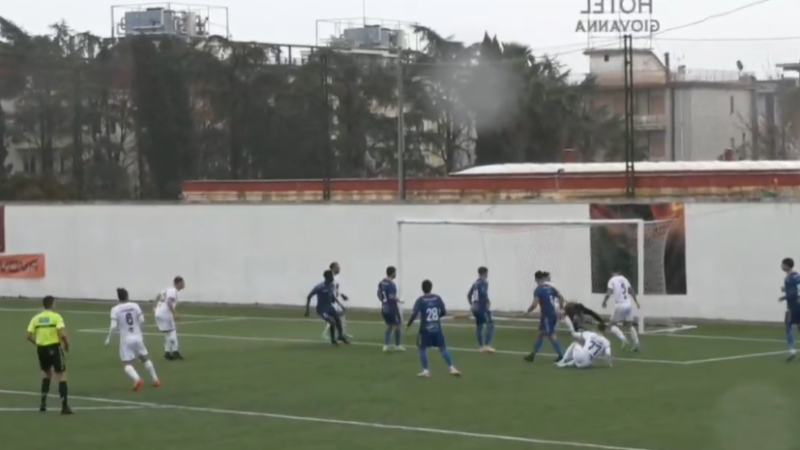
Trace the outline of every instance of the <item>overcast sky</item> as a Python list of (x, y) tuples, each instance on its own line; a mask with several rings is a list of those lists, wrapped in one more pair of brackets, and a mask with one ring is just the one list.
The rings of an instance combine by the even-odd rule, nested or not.
[[(559, 54), (559, 59), (577, 73), (588, 71), (586, 58), (581, 52), (587, 45), (587, 35), (575, 32), (577, 22), (588, 18), (580, 13), (587, 8), (587, 0), (364, 0), (248, 0), (217, 0), (217, 5), (228, 8), (230, 32), (234, 39), (299, 44), (314, 44), (317, 30), (324, 38), (335, 31), (332, 23), (317, 24), (318, 19), (357, 18), (362, 16), (362, 2), (368, 17), (420, 23), (448, 36), (470, 43), (480, 39), (485, 30), (502, 40), (523, 43), (536, 50)], [(592, 15), (592, 19), (657, 20), (664, 32), (655, 37), (652, 48), (659, 54), (671, 52), (675, 61), (694, 69), (736, 70), (736, 60), (741, 60), (747, 69), (760, 74), (775, 73), (774, 64), (800, 61), (800, 0), (636, 0), (652, 3), (652, 15)], [(62, 19), (79, 31), (87, 30), (105, 36), (110, 34), (112, 5), (122, 3), (106, 0), (82, 0), (78, 2), (59, 0), (4, 1), (1, 14), (34, 33), (46, 33), (47, 25)], [(221, 9), (211, 13), (215, 34), (223, 34), (224, 14)], [(613, 35), (594, 34), (594, 45), (613, 45), (616, 41)], [(720, 17), (710, 17), (752, 3), (760, 4)], [(709, 18), (704, 22), (673, 31), (669, 29)], [(607, 8), (621, 0), (605, 0)], [(649, 46), (649, 40), (639, 40), (636, 45)], [(623, 0), (627, 7), (635, 0)], [(117, 14), (122, 15), (123, 9), (117, 8)], [(589, 0), (594, 4), (603, 0)]]

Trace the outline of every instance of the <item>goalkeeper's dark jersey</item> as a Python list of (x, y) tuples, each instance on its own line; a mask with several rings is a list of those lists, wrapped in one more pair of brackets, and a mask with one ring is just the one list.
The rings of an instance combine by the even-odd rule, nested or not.
[(584, 317), (588, 316), (594, 319), (598, 323), (604, 323), (603, 319), (595, 312), (580, 303), (568, 303), (565, 307), (565, 312), (567, 316), (572, 322), (576, 330), (584, 329)]

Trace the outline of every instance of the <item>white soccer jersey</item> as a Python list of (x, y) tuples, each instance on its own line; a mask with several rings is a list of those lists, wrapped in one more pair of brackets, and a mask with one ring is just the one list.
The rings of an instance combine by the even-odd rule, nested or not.
[(631, 285), (627, 278), (621, 275), (615, 275), (609, 279), (607, 288), (612, 290), (616, 306), (630, 306), (631, 302), (631, 298), (629, 292)]
[(144, 322), (144, 317), (141, 309), (138, 304), (125, 302), (112, 307), (110, 316), (111, 320), (116, 321), (120, 336), (121, 342), (131, 337), (142, 337), (142, 333), (141, 326)]
[(156, 315), (170, 314), (169, 304), (173, 304), (173, 308), (177, 308), (178, 290), (174, 287), (169, 287), (162, 291), (159, 297), (158, 303), (156, 307)]
[(581, 335), (584, 341), (583, 349), (588, 352), (592, 359), (600, 357), (607, 357), (611, 356), (611, 345), (609, 340), (603, 336), (594, 332), (589, 331), (585, 331), (581, 333)]
[(339, 275), (334, 275), (334, 294), (335, 298), (341, 300), (340, 295), (340, 281), (341, 279)]
[(139, 305), (135, 303), (129, 303), (121, 303), (112, 308), (110, 316), (113, 322), (115, 320), (120, 337), (119, 341), (120, 345), (119, 352), (120, 360), (125, 362), (132, 361), (137, 358), (148, 357), (148, 352), (144, 344), (141, 327), (144, 322), (144, 316)]

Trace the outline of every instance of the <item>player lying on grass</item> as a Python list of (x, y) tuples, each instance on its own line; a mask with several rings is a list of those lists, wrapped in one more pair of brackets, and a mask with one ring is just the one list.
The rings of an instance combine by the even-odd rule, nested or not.
[(178, 336), (176, 329), (176, 323), (178, 319), (176, 312), (178, 293), (185, 288), (185, 283), (182, 277), (176, 276), (173, 281), (173, 285), (163, 290), (156, 299), (155, 318), (158, 329), (164, 334), (164, 339), (165, 359), (170, 360), (182, 360), (183, 358), (179, 350)]
[[(334, 307), (339, 315), (345, 335), (351, 340), (353, 336), (348, 333), (345, 315), (346, 315), (346, 309), (341, 302), (350, 300), (340, 289), (340, 282), (341, 280), (339, 276), (341, 270), (340, 265), (336, 262), (332, 262), (329, 266), (329, 268), (332, 272), (334, 276), (334, 294), (337, 301), (334, 305)], [(327, 322), (322, 334), (322, 339), (327, 339), (330, 328), (330, 324)]]
[[(388, 352), (392, 350), (399, 351), (405, 351), (405, 348), (401, 345), (402, 339), (402, 334), (401, 329), (402, 321), (399, 304), (400, 302), (397, 296), (397, 288), (394, 280), (396, 277), (396, 268), (392, 266), (388, 266), (385, 272), (386, 276), (379, 282), (377, 296), (381, 303), (381, 315), (386, 325), (386, 329), (384, 335), (384, 342), (383, 351)], [(392, 336), (394, 336), (394, 348), (390, 346)]]
[(430, 373), (428, 364), (427, 349), (435, 347), (439, 349), (442, 356), (449, 368), (449, 373), (454, 376), (461, 375), (454, 365), (449, 351), (446, 346), (446, 342), (441, 323), (441, 319), (447, 314), (444, 302), (439, 295), (432, 294), (432, 282), (424, 279), (422, 286), (423, 295), (416, 300), (411, 317), (407, 324), (407, 330), (412, 326), (416, 318), (420, 317), (420, 326), (417, 341), (419, 355), (423, 371), (418, 374), (419, 377), (429, 377)]
[(584, 326), (585, 316), (588, 316), (592, 318), (599, 324), (604, 324), (604, 321), (599, 314), (588, 308), (581, 303), (573, 301), (567, 301), (564, 307), (564, 320), (571, 332), (580, 331), (584, 331)]
[(549, 339), (553, 347), (557, 354), (557, 361), (560, 361), (563, 357), (562, 349), (557, 337), (556, 328), (559, 318), (559, 311), (564, 304), (564, 300), (558, 290), (549, 283), (549, 273), (544, 271), (537, 271), (535, 274), (535, 281), (537, 286), (534, 292), (534, 298), (532, 303), (526, 313), (530, 313), (541, 307), (541, 315), (539, 329), (539, 335), (532, 352), (523, 359), (532, 363), (541, 349), (545, 338)]
[(604, 335), (606, 327), (601, 322), (598, 326), (598, 332), (584, 331), (574, 331), (572, 334), (575, 340), (568, 348), (562, 360), (557, 363), (557, 367), (563, 368), (567, 367), (584, 368), (592, 367), (597, 359), (603, 359), (607, 361), (609, 368), (612, 365), (610, 343)]
[(784, 285), (782, 288), (784, 295), (779, 298), (779, 302), (785, 301), (787, 309), (785, 315), (785, 328), (786, 340), (790, 350), (788, 361), (795, 359), (797, 352), (795, 345), (795, 341), (791, 327), (796, 326), (800, 331), (800, 276), (794, 269), (794, 262), (792, 258), (784, 258), (781, 265), (782, 269), (785, 273)]
[(330, 340), (332, 345), (338, 345), (337, 340), (349, 345), (349, 342), (345, 336), (342, 327), (342, 323), (337, 312), (333, 306), (336, 302), (334, 287), (334, 276), (332, 270), (326, 270), (323, 274), (324, 280), (313, 288), (307, 297), (306, 309), (304, 314), (307, 318), (311, 314), (309, 310), (311, 299), (316, 296), (316, 313), (326, 322), (332, 326), (330, 329)]
[(151, 376), (153, 386), (160, 387), (161, 385), (153, 364), (148, 355), (141, 328), (145, 320), (140, 305), (128, 301), (129, 297), (127, 290), (123, 288), (117, 288), (117, 295), (119, 303), (112, 308), (110, 316), (111, 321), (108, 336), (104, 344), (109, 345), (112, 336), (116, 331), (120, 337), (120, 344), (119, 353), (125, 373), (134, 381), (134, 391), (138, 391), (143, 387), (144, 383), (133, 366), (133, 362), (138, 358)]
[(495, 349), (491, 346), (494, 333), (494, 325), (490, 308), (490, 302), (488, 292), (488, 269), (485, 267), (478, 267), (478, 278), (472, 285), (467, 295), (468, 302), (476, 323), (476, 336), (480, 352), (491, 353), (495, 353)]
[(636, 328), (631, 300), (636, 304), (637, 310), (640, 306), (637, 297), (629, 281), (619, 270), (615, 270), (608, 282), (607, 287), (607, 292), (601, 305), (605, 309), (610, 296), (613, 294), (616, 306), (609, 322), (610, 330), (621, 342), (624, 349), (628, 343), (627, 338), (617, 325), (619, 324), (629, 327), (631, 338), (633, 342), (633, 351), (639, 351), (639, 340), (638, 333)]

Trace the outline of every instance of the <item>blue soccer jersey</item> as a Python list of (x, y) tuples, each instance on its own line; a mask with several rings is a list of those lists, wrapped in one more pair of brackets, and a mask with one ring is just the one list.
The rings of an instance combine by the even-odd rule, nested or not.
[(541, 316), (539, 330), (550, 335), (555, 332), (558, 319), (558, 303), (559, 293), (552, 285), (544, 284), (537, 286), (533, 294), (538, 303), (541, 310)]
[(400, 323), (399, 299), (397, 297), (397, 287), (393, 280), (386, 278), (379, 283), (377, 292), (378, 298), (381, 302), (381, 313), (385, 323), (388, 325), (399, 325)]
[(316, 296), (316, 311), (319, 316), (326, 320), (330, 317), (336, 314), (334, 304), (336, 301), (334, 284), (330, 284), (323, 282), (316, 285), (308, 295), (307, 300), (308, 302), (312, 297)]
[(490, 307), (490, 303), (488, 291), (488, 281), (483, 278), (478, 278), (472, 285), (467, 295), (471, 305), (471, 309), (478, 325), (492, 322)]
[(437, 294), (427, 294), (418, 298), (415, 303), (409, 325), (418, 317), (420, 321), (418, 344), (419, 348), (425, 348), (436, 347), (441, 348), (445, 347), (445, 340), (441, 323), (442, 318), (447, 314), (444, 302)]
[(793, 271), (788, 273), (784, 281), (784, 290), (787, 308), (787, 313), (789, 318), (789, 322), (795, 324), (800, 324), (800, 274)]

